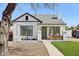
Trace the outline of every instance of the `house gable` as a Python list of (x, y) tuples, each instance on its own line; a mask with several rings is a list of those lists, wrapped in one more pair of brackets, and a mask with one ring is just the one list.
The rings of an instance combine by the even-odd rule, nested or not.
[[(26, 13), (20, 16), (14, 20), (12, 21), (15, 22), (38, 22), (42, 23), (42, 21), (28, 13)], [(27, 18), (27, 19), (26, 20), (26, 18)]]

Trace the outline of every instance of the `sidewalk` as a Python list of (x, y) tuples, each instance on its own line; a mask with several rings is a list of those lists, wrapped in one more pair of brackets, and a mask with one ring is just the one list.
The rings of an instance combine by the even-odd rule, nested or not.
[(49, 42), (45, 40), (42, 41), (43, 43), (46, 47), (48, 51), (50, 56), (64, 56), (56, 47)]
[(67, 41), (74, 41), (79, 42), (79, 38), (67, 38)]

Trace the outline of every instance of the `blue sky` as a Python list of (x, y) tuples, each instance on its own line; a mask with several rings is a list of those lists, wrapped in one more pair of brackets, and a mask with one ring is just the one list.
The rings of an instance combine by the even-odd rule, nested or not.
[[(79, 4), (75, 3), (76, 4), (72, 3), (74, 4), (70, 3), (59, 3), (58, 5), (57, 3), (55, 10), (51, 9), (41, 8), (37, 10), (37, 14), (48, 14), (52, 13), (53, 15), (53, 13), (57, 14), (58, 13), (59, 14), (59, 18), (60, 18), (69, 26), (77, 26), (75, 25), (79, 24)], [(22, 14), (27, 12), (31, 14), (35, 14), (34, 10), (31, 9), (30, 4), (25, 3), (25, 5), (23, 2), (22, 4), (18, 4), (15, 10), (12, 15), (12, 20), (16, 18)], [(4, 10), (7, 5), (6, 3), (0, 3), (0, 18), (1, 20), (3, 10)]]

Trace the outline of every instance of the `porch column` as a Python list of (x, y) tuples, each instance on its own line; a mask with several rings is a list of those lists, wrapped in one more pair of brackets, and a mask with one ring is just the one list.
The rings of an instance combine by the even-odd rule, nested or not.
[(63, 34), (64, 28), (63, 26), (60, 26), (60, 36), (64, 35)]
[(49, 36), (49, 27), (47, 25), (47, 39)]
[(41, 31), (41, 26), (38, 26), (38, 41), (41, 41), (42, 40)]
[(20, 26), (21, 25), (17, 24), (17, 29), (16, 27), (17, 31), (16, 32), (17, 36), (16, 40), (19, 41), (21, 41), (20, 34)]
[(65, 26), (63, 24), (61, 27), (61, 34), (62, 36), (64, 31), (65, 33)]

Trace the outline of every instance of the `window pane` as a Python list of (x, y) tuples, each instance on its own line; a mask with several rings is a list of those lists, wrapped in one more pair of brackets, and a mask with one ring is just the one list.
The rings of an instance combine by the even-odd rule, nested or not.
[(50, 27), (49, 30), (49, 35), (55, 35), (60, 34), (60, 27)]
[(53, 34), (55, 35), (60, 34), (60, 27), (53, 27)]
[(32, 36), (33, 34), (33, 26), (21, 26), (20, 28), (21, 30), (21, 34), (20, 32), (21, 36)]
[(25, 36), (26, 34), (26, 27), (24, 26), (22, 26), (20, 27), (21, 31), (20, 32), (21, 36)]

